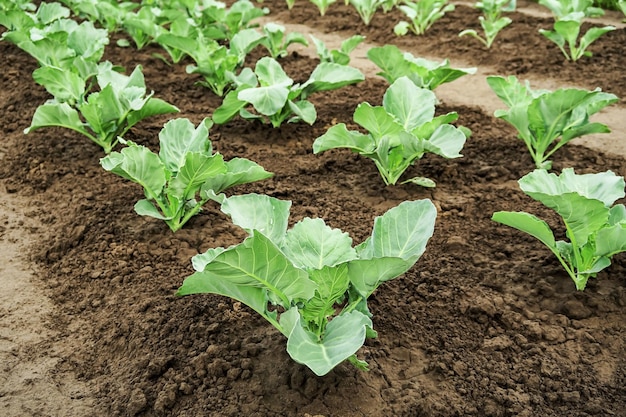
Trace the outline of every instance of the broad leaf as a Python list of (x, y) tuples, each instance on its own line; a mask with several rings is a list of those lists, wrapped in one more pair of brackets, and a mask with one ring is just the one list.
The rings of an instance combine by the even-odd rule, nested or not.
[(406, 201), (388, 211), (383, 215), (375, 219), (374, 226), (371, 237), (357, 247), (360, 259), (367, 259), (389, 257), (400, 258), (414, 263), (423, 253), (427, 243), (433, 233), (437, 211), (433, 203), (429, 200), (419, 200), (415, 201)]
[(256, 230), (260, 232), (278, 247), (281, 246), (287, 230), (289, 214), (289, 210), (291, 206), (291, 202), (272, 198), (266, 195), (252, 194), (228, 197), (222, 204), (221, 211), (230, 216), (233, 223), (242, 228), (251, 234)]
[(178, 172), (181, 167), (185, 164), (186, 155), (190, 152), (196, 152), (210, 155), (212, 151), (211, 143), (209, 137), (210, 119), (204, 119), (196, 128), (191, 121), (185, 118), (180, 118), (168, 121), (160, 132), (159, 137), (160, 147), (159, 156), (170, 172)]
[(275, 301), (280, 303), (284, 308), (288, 308), (297, 300), (308, 300), (313, 296), (316, 287), (315, 283), (308, 278), (308, 274), (304, 271), (294, 267), (276, 246), (260, 232), (256, 231), (242, 243), (225, 251), (219, 255), (210, 263), (206, 265), (204, 270), (201, 274), (211, 273), (240, 286), (249, 286), (257, 288), (263, 288), (274, 296)]
[(345, 233), (338, 229), (333, 229), (326, 225), (322, 219), (313, 219), (305, 218), (293, 226), (287, 233), (282, 249), (285, 254), (296, 267), (303, 268), (321, 269), (325, 266), (334, 266), (351, 260), (356, 258), (356, 253), (352, 246), (352, 240), (347, 233)]
[(323, 135), (317, 138), (313, 144), (313, 150), (315, 154), (327, 150), (335, 148), (343, 147), (351, 149), (360, 153), (370, 153), (374, 151), (376, 147), (375, 141), (369, 136), (356, 131), (349, 131), (344, 123), (341, 123), (332, 127)]
[[(287, 351), (294, 360), (309, 367), (316, 375), (321, 376), (325, 375), (337, 365), (355, 354), (364, 343), (366, 332), (366, 327), (371, 327), (371, 321), (368, 317), (357, 311), (353, 311), (334, 318), (327, 326), (323, 339), (319, 340), (315, 334), (307, 330), (302, 326), (299, 316), (294, 320), (293, 327), (289, 333), (287, 345)], [(298, 315), (297, 309), (293, 308), (282, 315)]]

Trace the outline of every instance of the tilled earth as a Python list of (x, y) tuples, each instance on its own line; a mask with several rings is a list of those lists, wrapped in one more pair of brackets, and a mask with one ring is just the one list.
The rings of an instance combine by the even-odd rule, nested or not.
[[(244, 236), (213, 203), (175, 235), (160, 221), (136, 216), (132, 205), (144, 195), (139, 187), (103, 170), (98, 163), (103, 154), (97, 146), (68, 130), (45, 129), (23, 136), (36, 107), (47, 99), (47, 93), (29, 77), (37, 63), (10, 43), (0, 42), (5, 70), (1, 73), (0, 115), (6, 146), (0, 171), (7, 191), (25, 198), (46, 231), (32, 249), (41, 284), (59, 311), (49, 322), (73, 350), (58, 365), (58, 371), (71, 371), (93, 388), (97, 406), (90, 415), (99, 416), (392, 416), (626, 416), (626, 312), (626, 259), (622, 254), (580, 293), (550, 252), (534, 239), (489, 220), (495, 210), (523, 210), (538, 214), (563, 234), (557, 217), (522, 193), (515, 182), (534, 168), (528, 153), (509, 125), (474, 107), (441, 103), (438, 112), (457, 111), (460, 123), (473, 131), (460, 159), (450, 160), (428, 155), (406, 174), (432, 177), (438, 185), (433, 190), (410, 185), (385, 187), (373, 163), (345, 150), (312, 155), (312, 142), (334, 123), (351, 123), (354, 110), (363, 100), (378, 106), (388, 84), (375, 76), (358, 85), (312, 96), (319, 116), (315, 125), (289, 124), (278, 129), (237, 119), (211, 130), (214, 147), (228, 159), (243, 155), (276, 174), (269, 180), (236, 188), (233, 193), (257, 192), (292, 201), (291, 223), (306, 216), (322, 218), (330, 225), (348, 232), (358, 244), (370, 234), (374, 217), (405, 200), (431, 198), (439, 210), (436, 229), (423, 257), (409, 273), (383, 285), (369, 300), (379, 338), (368, 342), (358, 355), (370, 363), (371, 371), (361, 372), (344, 363), (321, 379), (288, 357), (283, 336), (244, 305), (222, 297), (210, 295), (175, 298), (174, 292), (192, 271), (190, 257), (209, 248), (237, 244)], [(543, 77), (592, 89), (598, 87), (626, 98), (625, 60), (626, 30), (621, 28), (602, 37), (592, 48), (594, 57), (570, 64), (536, 30), (550, 26), (550, 20), (517, 13), (489, 52), (474, 40), (456, 38), (461, 29), (477, 25), (477, 11), (460, 5), (431, 28), (424, 37), (395, 38), (391, 30), (400, 14), (377, 15), (367, 28), (352, 9), (336, 2), (323, 19), (311, 4), (297, 4), (291, 12), (277, 1), (264, 3), (278, 19), (340, 34), (361, 33), (372, 43), (393, 43), (414, 53), (461, 59), (475, 66), (488, 65), (503, 75)], [(130, 70), (142, 64), (148, 88), (197, 124), (221, 103), (180, 65), (169, 66), (153, 55), (161, 50), (152, 44), (140, 51), (119, 48), (112, 42), (105, 58)], [(554, 155), (555, 170), (573, 166), (578, 173), (609, 170), (626, 175), (625, 158), (569, 144)], [(159, 129), (172, 115), (144, 120), (127, 137), (157, 150)], [(318, 61), (295, 52), (281, 62), (294, 81), (305, 81)]]

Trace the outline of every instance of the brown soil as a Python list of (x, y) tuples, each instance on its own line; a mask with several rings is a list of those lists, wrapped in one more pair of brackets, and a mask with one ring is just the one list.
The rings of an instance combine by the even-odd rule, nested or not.
[[(37, 106), (45, 101), (48, 94), (30, 79), (35, 62), (8, 42), (0, 42), (0, 52), (8, 66), (0, 75), (0, 115), (5, 142), (1, 174), (7, 191), (1, 198), (26, 204), (23, 224), (7, 221), (4, 226), (22, 230), (37, 268), (36, 287), (54, 302), (48, 319), (38, 325), (55, 333), (54, 340), (30, 346), (41, 357), (48, 357), (51, 345), (58, 360), (46, 371), (51, 382), (63, 385), (74, 375), (92, 391), (66, 395), (68, 404), (90, 395), (94, 402), (91, 411), (59, 411), (58, 396), (43, 397), (35, 411), (19, 413), (19, 394), (3, 389), (0, 398), (9, 415), (136, 416), (307, 416), (626, 416), (626, 312), (626, 257), (621, 255), (580, 293), (548, 250), (533, 239), (489, 220), (494, 210), (524, 210), (539, 214), (559, 229), (558, 219), (519, 191), (516, 180), (534, 168), (531, 159), (511, 128), (480, 108), (443, 102), (439, 111), (458, 111), (460, 123), (473, 130), (460, 159), (450, 160), (427, 156), (408, 173), (433, 178), (438, 186), (432, 190), (409, 185), (385, 187), (372, 162), (343, 150), (312, 155), (311, 143), (332, 124), (351, 121), (355, 106), (364, 101), (379, 105), (387, 84), (375, 76), (356, 86), (313, 96), (319, 119), (313, 126), (294, 124), (277, 129), (237, 119), (212, 131), (213, 144), (227, 159), (243, 155), (276, 174), (273, 179), (235, 189), (236, 193), (258, 192), (293, 201), (291, 222), (310, 215), (349, 233), (357, 243), (369, 236), (374, 217), (407, 199), (432, 198), (439, 211), (435, 233), (424, 256), (409, 273), (380, 287), (370, 302), (379, 339), (369, 340), (359, 354), (371, 364), (370, 372), (361, 372), (344, 363), (322, 379), (288, 357), (283, 336), (242, 304), (213, 295), (176, 298), (174, 292), (192, 271), (190, 257), (208, 248), (239, 243), (244, 235), (212, 204), (175, 235), (162, 222), (137, 216), (132, 207), (143, 194), (139, 187), (100, 169), (101, 149), (68, 130), (49, 129), (23, 135)], [(477, 66), (488, 65), (502, 74), (550, 79), (605, 90), (626, 98), (625, 60), (626, 30), (622, 28), (604, 36), (591, 47), (594, 57), (575, 63), (564, 62), (559, 51), (536, 32), (539, 27), (549, 27), (548, 20), (516, 13), (490, 52), (471, 39), (457, 40), (458, 31), (477, 24), (478, 12), (460, 5), (422, 37), (395, 38), (391, 30), (399, 14), (377, 15), (369, 28), (362, 25), (355, 11), (336, 2), (322, 20), (314, 6), (298, 3), (291, 13), (280, 1), (266, 3), (281, 21), (306, 24), (318, 30), (360, 32), (372, 43), (393, 43), (414, 53), (461, 59)], [(110, 46), (106, 58), (129, 69), (141, 63), (149, 89), (181, 109), (181, 115), (197, 123), (218, 107), (220, 101), (179, 66), (170, 67), (151, 55), (161, 50), (152, 45), (139, 52)], [(555, 171), (570, 166), (583, 173), (610, 170), (626, 175), (626, 159), (570, 144), (554, 155)], [(132, 130), (128, 138), (156, 149), (164, 117), (148, 119)], [(294, 53), (282, 61), (288, 73), (297, 81), (305, 80), (317, 61)], [(30, 361), (35, 355), (17, 352), (17, 357)]]

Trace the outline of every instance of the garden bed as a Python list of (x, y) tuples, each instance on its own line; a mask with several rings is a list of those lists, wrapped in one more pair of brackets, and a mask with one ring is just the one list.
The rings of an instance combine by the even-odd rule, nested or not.
[[(102, 149), (68, 130), (45, 129), (23, 136), (36, 107), (49, 97), (30, 77), (37, 63), (11, 44), (0, 42), (7, 69), (2, 72), (1, 117), (5, 141), (2, 174), (7, 191), (27, 200), (30, 212), (45, 224), (31, 250), (40, 284), (57, 308), (49, 324), (62, 335), (52, 344), (65, 353), (58, 368), (71, 371), (89, 386), (96, 404), (87, 416), (305, 416), (578, 416), (623, 415), (626, 404), (626, 259), (622, 254), (580, 293), (552, 254), (536, 240), (489, 220), (495, 210), (524, 210), (540, 215), (561, 231), (558, 218), (519, 191), (517, 180), (535, 167), (513, 128), (480, 108), (442, 101), (439, 112), (457, 111), (460, 123), (473, 131), (459, 159), (448, 160), (428, 155), (408, 172), (436, 180), (437, 188), (428, 189), (409, 184), (385, 187), (373, 163), (345, 150), (312, 155), (312, 142), (335, 123), (351, 123), (355, 107), (364, 100), (378, 106), (388, 83), (372, 75), (358, 85), (312, 96), (319, 114), (315, 125), (289, 124), (278, 129), (238, 119), (210, 131), (215, 148), (228, 159), (243, 155), (275, 173), (274, 178), (234, 189), (235, 194), (254, 192), (292, 201), (291, 224), (305, 217), (322, 217), (329, 225), (347, 231), (357, 244), (370, 235), (374, 217), (405, 200), (431, 198), (439, 210), (435, 232), (424, 255), (407, 274), (380, 287), (370, 300), (377, 337), (357, 353), (369, 362), (371, 370), (365, 373), (343, 363), (323, 378), (291, 360), (285, 349), (285, 338), (248, 308), (230, 299), (211, 295), (177, 298), (173, 294), (192, 270), (190, 257), (209, 248), (239, 243), (245, 235), (213, 203), (175, 235), (160, 221), (136, 216), (132, 205), (143, 196), (141, 188), (101, 169)], [(478, 12), (462, 5), (434, 25), (424, 37), (396, 38), (391, 29), (399, 14), (379, 15), (366, 28), (353, 10), (336, 2), (323, 19), (312, 4), (297, 4), (291, 12), (279, 1), (264, 2), (280, 22), (304, 24), (319, 31), (364, 34), (370, 44), (393, 43), (417, 56), (424, 54), (490, 67), (500, 75), (515, 75), (592, 89), (597, 87), (623, 98), (616, 106), (624, 114), (626, 28), (606, 34), (591, 47), (594, 57), (571, 64), (536, 30), (549, 27), (551, 19), (516, 13), (490, 51), (470, 38), (458, 40), (458, 31), (477, 24)], [(116, 47), (112, 41), (105, 58), (130, 70), (141, 63), (149, 90), (177, 107), (196, 124), (212, 113), (221, 101), (179, 65), (169, 66), (152, 55), (161, 50), (153, 45), (138, 51)], [(554, 154), (555, 171), (571, 166), (579, 173), (611, 171), (626, 175), (626, 158), (570, 144)], [(142, 122), (126, 137), (156, 150), (160, 128), (171, 116), (161, 116)], [(295, 81), (304, 81), (318, 61), (296, 52), (281, 62)], [(625, 140), (613, 132), (614, 141)]]

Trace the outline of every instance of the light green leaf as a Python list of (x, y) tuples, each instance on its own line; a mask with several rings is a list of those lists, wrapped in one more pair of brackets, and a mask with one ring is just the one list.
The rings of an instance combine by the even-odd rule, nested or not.
[(173, 173), (178, 172), (181, 167), (185, 164), (186, 154), (193, 152), (210, 155), (212, 151), (208, 128), (207, 121), (210, 123), (210, 119), (205, 119), (195, 128), (193, 124), (189, 119), (183, 118), (169, 120), (160, 132), (159, 137), (160, 147), (159, 156), (169, 171)]
[(343, 122), (328, 129), (326, 133), (315, 140), (313, 144), (313, 150), (314, 154), (331, 149), (343, 147), (348, 148), (360, 153), (372, 153), (376, 148), (376, 144), (372, 137), (361, 133), (357, 131), (349, 131)]
[(615, 175), (612, 171), (590, 174), (575, 174), (573, 168), (565, 168), (559, 177), (553, 173), (549, 173), (544, 170), (538, 169), (526, 175), (519, 180), (520, 187), (525, 193), (543, 202), (533, 195), (543, 194), (555, 197), (568, 193), (576, 193), (583, 197), (601, 202), (607, 207), (611, 206), (615, 201), (625, 196), (624, 190), (625, 184), (623, 177)]
[(335, 303), (341, 303), (349, 287), (348, 270), (347, 264), (344, 263), (335, 267), (324, 267), (320, 269), (309, 270), (309, 278), (317, 284), (317, 288), (314, 297), (307, 301), (300, 311), (301, 316), (305, 323), (309, 323), (309, 329), (315, 329), (319, 332), (324, 330), (326, 324), (328, 319), (335, 315)]
[(436, 96), (432, 91), (418, 87), (410, 80), (406, 77), (400, 77), (386, 91), (383, 98), (383, 106), (388, 113), (394, 116), (399, 123), (403, 126), (406, 131), (410, 131), (423, 124), (433, 119), (435, 112)]
[(281, 304), (286, 309), (290, 308), (292, 302), (299, 300), (307, 300), (314, 296), (316, 284), (308, 278), (308, 274), (304, 271), (294, 267), (276, 246), (260, 232), (255, 231), (244, 242), (218, 255), (213, 261), (206, 265), (203, 274), (211, 273), (217, 275), (223, 280), (229, 281), (240, 286), (247, 286), (264, 289), (274, 295), (275, 300)]
[(612, 226), (604, 228), (598, 231), (596, 235), (596, 246), (595, 255), (609, 258), (618, 253), (626, 251), (626, 224), (622, 223), (619, 223)]
[(213, 273), (208, 271), (196, 272), (185, 279), (182, 285), (175, 295), (182, 296), (193, 294), (210, 293), (229, 297), (243, 303), (267, 319), (267, 307), (268, 299), (264, 288), (238, 284)]
[(143, 146), (128, 142), (128, 146), (122, 149), (121, 152), (113, 152), (100, 160), (102, 167), (107, 170), (141, 185), (146, 191), (148, 197), (155, 198), (161, 194), (166, 183), (165, 167), (157, 155), (152, 152), (147, 148)]
[(358, 105), (354, 113), (354, 121), (368, 131), (373, 138), (380, 138), (384, 136), (400, 132), (405, 130), (398, 120), (384, 108), (379, 106), (374, 107), (366, 102)]
[(293, 84), (293, 80), (287, 76), (282, 67), (275, 59), (268, 57), (262, 57), (257, 63), (255, 67), (255, 73), (258, 78), (260, 85), (264, 87), (271, 86), (289, 87)]
[(252, 194), (246, 194), (246, 195), (232, 196), (228, 198), (222, 203), (221, 211), (230, 216), (234, 224), (242, 228), (251, 234), (256, 230), (260, 232), (277, 246), (281, 246), (287, 230), (291, 201), (280, 200), (266, 195)]
[(382, 257), (380, 258), (351, 260), (348, 264), (348, 274), (350, 282), (363, 298), (366, 299), (376, 290), (381, 283), (398, 277), (406, 272), (413, 266), (413, 262), (408, 261), (400, 258), (390, 257)]
[(301, 120), (311, 125), (316, 121), (317, 115), (316, 109), (312, 103), (308, 101), (304, 100), (294, 102), (289, 99), (287, 103), (290, 110), (296, 115), (295, 120)]
[(276, 85), (274, 86), (261, 87), (245, 89), (238, 93), (237, 98), (239, 100), (251, 103), (258, 112), (264, 115), (269, 116), (279, 113), (286, 104), (289, 93), (289, 89), (280, 85)]
[(69, 70), (46, 66), (37, 68), (32, 75), (34, 80), (39, 84), (45, 87), (48, 92), (53, 95), (56, 101), (61, 102), (69, 101), (73, 103), (81, 101), (85, 91), (85, 81), (77, 74)]
[(202, 185), (202, 193), (210, 190), (215, 193), (219, 193), (229, 188), (239, 185), (271, 178), (274, 174), (267, 171), (262, 167), (254, 162), (243, 158), (234, 158), (226, 162), (226, 172), (209, 179)]
[(53, 104), (45, 104), (38, 107), (35, 112), (30, 127), (25, 130), (26, 134), (43, 127), (61, 127), (71, 129), (89, 137), (92, 135), (85, 129), (77, 111), (66, 103), (55, 103)]
[(307, 81), (301, 86), (302, 90), (302, 98), (306, 98), (315, 92), (333, 90), (341, 88), (348, 85), (355, 84), (365, 79), (364, 75), (357, 69), (347, 66), (329, 62), (321, 62), (314, 70)]
[(400, 258), (415, 263), (424, 252), (427, 242), (433, 234), (437, 211), (433, 203), (429, 200), (419, 200), (415, 201), (405, 201), (375, 219), (371, 237), (356, 248), (361, 259), (367, 259), (389, 257)]
[(491, 220), (514, 228), (524, 232), (534, 237), (543, 243), (554, 252), (557, 250), (554, 234), (546, 222), (533, 215), (523, 212), (507, 212), (501, 211), (493, 214)]
[(281, 248), (285, 254), (296, 267), (303, 268), (321, 269), (325, 266), (334, 266), (351, 260), (356, 258), (356, 253), (352, 246), (352, 240), (349, 235), (338, 229), (333, 229), (326, 225), (322, 219), (315, 219), (305, 218), (293, 226), (287, 233), (282, 247)]
[[(293, 328), (289, 334), (287, 345), (287, 350), (290, 356), (297, 362), (305, 365), (311, 369), (317, 376), (324, 376), (336, 366), (356, 353), (365, 341), (366, 327), (371, 327), (371, 319), (356, 310), (336, 317), (328, 324), (322, 340), (319, 340), (315, 334), (305, 329), (300, 322), (299, 316), (294, 320)], [(298, 314), (297, 309), (294, 308), (281, 316)]]
[(184, 161), (182, 166), (178, 168), (179, 170), (171, 180), (168, 189), (168, 194), (186, 200), (194, 199), (201, 186), (208, 180), (220, 174), (225, 173), (227, 169), (221, 154), (212, 155), (202, 152), (187, 152), (184, 156)]
[(147, 216), (162, 220), (171, 220), (174, 216), (166, 216), (161, 213), (153, 204), (153, 203), (146, 199), (141, 199), (135, 204), (134, 209), (137, 214), (141, 216)]

